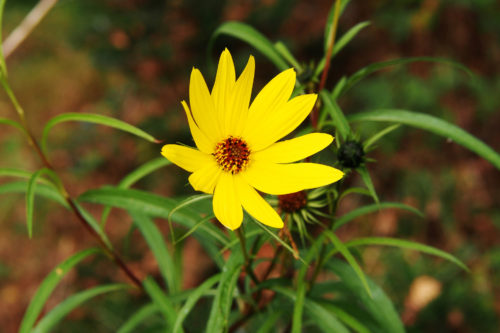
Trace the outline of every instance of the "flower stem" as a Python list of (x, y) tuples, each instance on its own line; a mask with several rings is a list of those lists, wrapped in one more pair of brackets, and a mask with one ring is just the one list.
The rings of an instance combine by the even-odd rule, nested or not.
[(259, 284), (260, 282), (255, 275), (253, 271), (250, 266), (250, 258), (247, 252), (246, 246), (246, 242), (245, 237), (242, 232), (241, 227), (235, 230), (235, 232), (238, 237), (239, 238), (242, 251), (244, 258), (245, 264), (244, 262), (244, 267), (246, 272), (255, 284)]
[[(331, 56), (335, 42), (336, 33), (340, 11), (340, 0), (336, 0), (335, 6), (334, 17), (331, 30), (328, 36), (328, 46), (327, 51), (325, 57), (325, 63), (318, 88), (318, 93), (324, 89), (328, 75), (330, 67), (331, 60)], [(311, 124), (313, 129), (317, 129), (319, 114), (319, 102), (317, 102), (311, 114)]]

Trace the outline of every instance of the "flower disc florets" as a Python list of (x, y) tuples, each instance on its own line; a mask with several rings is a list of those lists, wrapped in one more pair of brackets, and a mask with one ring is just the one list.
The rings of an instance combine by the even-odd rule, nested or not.
[(213, 154), (217, 163), (221, 166), (224, 171), (229, 172), (234, 175), (245, 169), (249, 161), (250, 150), (248, 147), (247, 143), (240, 138), (229, 136), (228, 138), (218, 143)]

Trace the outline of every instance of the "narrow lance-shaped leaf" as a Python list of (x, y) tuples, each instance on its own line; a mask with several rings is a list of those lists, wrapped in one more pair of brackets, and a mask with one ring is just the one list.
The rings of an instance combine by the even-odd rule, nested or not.
[[(3, 53), (3, 49), (4, 48), (0, 47), (0, 76), (5, 77), (7, 76), (7, 70)], [(4, 9), (5, 1), (7, 0), (0, 0), (0, 36), (3, 36), (2, 32), (3, 20)]]
[(177, 278), (176, 269), (172, 256), (171, 256), (160, 231), (151, 219), (142, 214), (136, 213), (131, 213), (135, 224), (142, 234), (150, 249), (153, 253), (158, 264), (160, 271), (166, 282), (170, 293), (177, 293), (180, 289), (180, 282)]
[(216, 333), (223, 332), (227, 329), (230, 310), (233, 302), (234, 293), (238, 277), (242, 268), (243, 262), (242, 252), (234, 250), (231, 254), (224, 267), (217, 290), (217, 293), (212, 304), (206, 329), (206, 333)]
[(214, 42), (219, 35), (228, 35), (239, 39), (247, 43), (256, 49), (269, 59), (278, 69), (283, 71), (289, 67), (275, 48), (268, 38), (251, 26), (244, 23), (233, 21), (225, 22), (218, 27), (213, 34), (210, 40), (208, 48), (208, 53), (212, 52)]
[(137, 311), (129, 317), (125, 323), (118, 329), (117, 333), (129, 333), (138, 332), (137, 328), (140, 324), (148, 319), (152, 316), (159, 312), (158, 308), (155, 304), (151, 303), (143, 306)]
[(344, 94), (358, 82), (367, 76), (375, 72), (388, 67), (398, 65), (402, 65), (415, 62), (433, 62), (448, 65), (463, 71), (469, 75), (473, 76), (472, 72), (468, 68), (461, 64), (452, 60), (444, 58), (428, 57), (410, 57), (408, 58), (403, 58), (373, 63), (359, 70), (348, 78), (347, 82), (344, 86), (340, 95)]
[(89, 256), (100, 252), (100, 250), (95, 248), (91, 248), (79, 252), (67, 259), (53, 270), (43, 281), (37, 290), (30, 303), (23, 317), (19, 331), (21, 333), (26, 333), (30, 332), (37, 318), (49, 297), (54, 289), (67, 272), (82, 260)]
[[(324, 39), (324, 51), (326, 52), (328, 48), (328, 42), (329, 40), (328, 35), (329, 37), (333, 28), (333, 23), (335, 11), (335, 5), (336, 7), (335, 1), (332, 1), (332, 5), (330, 8), (325, 26)], [(340, 4), (340, 11), (339, 16), (342, 14), (350, 0), (342, 0)]]
[(41, 145), (43, 151), (46, 152), (46, 143), (47, 137), (51, 129), (57, 124), (70, 121), (85, 122), (107, 126), (127, 132), (135, 135), (151, 142), (157, 143), (161, 142), (153, 137), (153, 136), (134, 126), (117, 119), (99, 114), (83, 113), (64, 113), (54, 117), (48, 121), (44, 128), (42, 136)]
[(349, 124), (342, 111), (338, 105), (335, 100), (333, 100), (329, 94), (325, 91), (320, 91), (320, 97), (328, 114), (329, 114), (339, 133), (341, 137), (344, 141), (348, 138), (351, 133), (351, 130)]
[(180, 333), (182, 326), (182, 324), (187, 316), (196, 304), (200, 298), (204, 296), (204, 295), (215, 283), (219, 281), (221, 277), (219, 273), (206, 280), (202, 284), (192, 291), (192, 292), (187, 299), (185, 303), (180, 310), (173, 328), (173, 333)]
[(369, 138), (364, 141), (363, 145), (363, 149), (365, 152), (369, 151), (376, 142), (386, 135), (395, 130), (401, 126), (400, 124), (395, 124), (390, 126), (389, 126), (382, 130), (378, 132)]
[(460, 128), (443, 120), (433, 116), (425, 114), (403, 110), (393, 109), (382, 109), (368, 112), (359, 113), (349, 117), (350, 122), (365, 121), (390, 122), (400, 123), (426, 130), (452, 140), (482, 157), (492, 163), (498, 169), (500, 169), (500, 155), (482, 141)]
[[(36, 194), (38, 195), (56, 202), (60, 204), (64, 207), (69, 208), (68, 204), (59, 192), (52, 186), (47, 185), (40, 183), (37, 186)], [(0, 185), (0, 194), (13, 193), (27, 193), (27, 186), (28, 182), (24, 181), (16, 181)]]
[[(349, 30), (336, 41), (332, 51), (331, 57), (335, 56), (339, 52), (358, 34), (361, 30), (370, 24), (370, 22), (366, 21), (365, 22), (361, 22), (357, 24)], [(323, 70), (326, 64), (326, 55), (320, 61), (317, 66), (314, 73), (314, 77), (318, 77)]]
[(385, 237), (367, 237), (353, 240), (346, 243), (345, 242), (345, 246), (349, 247), (369, 245), (392, 246), (402, 248), (409, 249), (436, 256), (452, 262), (463, 269), (469, 271), (466, 265), (461, 261), (452, 255), (448, 253), (433, 247), (427, 245), (405, 240), (398, 239)]
[(19, 130), (24, 134), (27, 135), (26, 131), (22, 125), (15, 121), (8, 119), (4, 118), (0, 118), (0, 124), (5, 125), (7, 125), (15, 128)]
[(173, 305), (173, 304), (169, 298), (153, 279), (154, 278), (148, 277), (143, 281), (144, 288), (146, 292), (149, 296), (153, 302), (164, 316), (165, 322), (169, 332), (170, 332), (175, 322), (177, 314)]
[(338, 238), (333, 232), (327, 230), (323, 233), (330, 239), (332, 243), (335, 247), (344, 257), (355, 272), (358, 278), (361, 282), (367, 293), (372, 298), (372, 293), (368, 285), (366, 277), (361, 268), (355, 259), (347, 248)]
[(378, 204), (379, 203), (379, 199), (372, 181), (371, 178), (370, 174), (367, 169), (365, 165), (358, 167), (356, 170), (360, 175), (367, 188), (375, 202)]
[(405, 204), (394, 202), (382, 202), (380, 203), (363, 206), (353, 210), (338, 218), (332, 226), (332, 230), (335, 231), (343, 225), (351, 221), (360, 216), (381, 210), (382, 209), (391, 209), (391, 208), (407, 210), (423, 218), (423, 214), (417, 209), (411, 206)]
[(50, 332), (54, 326), (58, 324), (66, 315), (88, 300), (97, 296), (114, 291), (123, 290), (130, 288), (130, 285), (120, 284), (99, 286), (80, 292), (69, 297), (55, 307), (41, 319), (37, 326), (32, 331), (32, 333), (41, 333)]

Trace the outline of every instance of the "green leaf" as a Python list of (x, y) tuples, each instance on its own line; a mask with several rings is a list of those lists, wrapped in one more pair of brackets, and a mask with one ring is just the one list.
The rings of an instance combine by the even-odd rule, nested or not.
[[(78, 199), (80, 201), (95, 203), (121, 208), (131, 212), (136, 212), (155, 217), (161, 217), (167, 219), (170, 213), (178, 204), (175, 200), (139, 190), (131, 189), (124, 189), (112, 187), (104, 187), (99, 189), (90, 190), (82, 194)], [(174, 222), (191, 229), (199, 220), (200, 216), (192, 210), (185, 208), (176, 213)], [(199, 227), (205, 237), (209, 236), (214, 240), (224, 245), (228, 242), (227, 236), (220, 230), (211, 224), (204, 224)]]
[(259, 316), (255, 321), (258, 321), (258, 331), (255, 333), (271, 333), (276, 332), (276, 323), (286, 315), (286, 311), (284, 310), (275, 309), (275, 311), (271, 310), (262, 314), (260, 318)]
[(373, 136), (364, 141), (363, 145), (363, 149), (365, 152), (369, 151), (372, 145), (374, 144), (384, 136), (395, 130), (401, 126), (400, 124), (395, 124), (390, 126), (389, 126), (373, 135)]
[(164, 318), (169, 329), (168, 332), (172, 328), (175, 322), (177, 314), (173, 305), (171, 301), (165, 293), (151, 277), (147, 277), (143, 282), (144, 287), (146, 292), (149, 296), (153, 302), (164, 316)]
[(167, 284), (168, 290), (171, 293), (177, 293), (180, 289), (180, 282), (177, 277), (175, 264), (173, 259), (168, 250), (164, 240), (160, 231), (149, 217), (142, 214), (133, 212), (131, 215), (133, 217), (134, 223), (141, 232), (149, 247), (154, 255), (159, 267), (160, 272), (164, 278)]
[(74, 204), (76, 208), (80, 213), (85, 220), (91, 227), (100, 237), (102, 241), (106, 244), (108, 248), (112, 249), (113, 247), (111, 242), (105, 232), (104, 229), (92, 215), (86, 210), (77, 202), (73, 201)]
[[(134, 184), (142, 178), (163, 167), (171, 164), (171, 162), (162, 156), (152, 160), (142, 165), (130, 173), (121, 180), (117, 187), (122, 188), (128, 188)], [(104, 228), (106, 221), (108, 216), (111, 211), (111, 207), (105, 207), (102, 213), (101, 218), (101, 223)]]
[(331, 98), (330, 94), (323, 90), (320, 93), (320, 98), (322, 99), (325, 108), (332, 120), (341, 137), (345, 141), (351, 134), (351, 130), (348, 122), (339, 106), (337, 105), (336, 101)]
[(381, 210), (382, 209), (390, 209), (392, 208), (406, 210), (411, 212), (421, 217), (424, 217), (423, 213), (422, 213), (417, 209), (411, 206), (405, 204), (394, 202), (380, 202), (382, 203), (368, 205), (357, 208), (345, 214), (336, 220), (332, 227), (332, 231), (336, 230), (345, 224), (360, 216)]
[(500, 155), (482, 141), (460, 128), (443, 120), (433, 116), (425, 114), (403, 110), (393, 109), (382, 109), (373, 111), (360, 113), (353, 115), (350, 119), (351, 122), (364, 121), (393, 122), (400, 123), (429, 131), (446, 138), (452, 140), (482, 157), (492, 163), (498, 169), (500, 169)]
[(205, 294), (214, 284), (220, 280), (221, 276), (219, 273), (206, 280), (191, 293), (187, 299), (185, 303), (179, 311), (179, 315), (178, 315), (173, 329), (173, 333), (179, 333), (182, 327), (182, 324), (187, 316), (196, 304), (201, 297), (205, 295)]
[(137, 327), (139, 325), (147, 319), (155, 314), (159, 312), (158, 307), (154, 304), (151, 303), (143, 306), (131, 316), (128, 319), (118, 330), (117, 333), (129, 333), (138, 332)]
[(33, 218), (34, 206), (34, 201), (37, 185), (38, 187), (38, 180), (42, 175), (46, 174), (54, 179), (54, 181), (60, 185), (60, 181), (57, 175), (51, 169), (43, 168), (33, 173), (33, 174), (30, 178), (27, 185), (26, 196), (26, 211), (27, 227), (28, 233), (30, 240), (32, 237)]
[(341, 93), (341, 95), (344, 94), (358, 82), (362, 79), (371, 74), (375, 72), (390, 66), (401, 65), (416, 62), (434, 62), (451, 66), (456, 68), (465, 72), (472, 77), (473, 75), (469, 69), (463, 65), (457, 62), (447, 59), (443, 58), (429, 57), (411, 57), (409, 58), (403, 58), (373, 63), (357, 71), (357, 72), (350, 76), (348, 80)]
[(362, 238), (350, 241), (344, 244), (347, 247), (351, 247), (367, 245), (373, 245), (392, 246), (401, 248), (414, 250), (439, 257), (452, 262), (463, 269), (469, 271), (466, 265), (461, 261), (452, 255), (448, 253), (433, 247), (426, 245), (410, 241), (392, 238), (384, 237), (369, 237), (365, 238)]
[(172, 163), (164, 157), (162, 156), (149, 161), (136, 169), (127, 175), (122, 179), (118, 185), (119, 188), (128, 188), (134, 184), (139, 180), (150, 174), (155, 171), (163, 167), (167, 166)]
[(83, 113), (64, 113), (54, 117), (48, 121), (44, 128), (41, 141), (41, 147), (43, 152), (46, 152), (46, 145), (47, 137), (52, 127), (59, 123), (71, 121), (94, 123), (110, 127), (130, 133), (151, 142), (157, 143), (161, 142), (142, 130), (134, 126), (117, 119), (99, 114)]
[(366, 308), (378, 324), (379, 328), (375, 333), (404, 333), (405, 331), (399, 315), (390, 300), (381, 288), (368, 278), (367, 279), (369, 287), (372, 292), (372, 298), (364, 291), (362, 282), (358, 278), (356, 273), (351, 266), (339, 260), (334, 259), (328, 262), (326, 267), (340, 277), (344, 286), (350, 291), (352, 301), (358, 301), (359, 306)]
[(333, 313), (343, 322), (357, 332), (362, 333), (370, 333), (370, 330), (366, 326), (362, 324), (362, 322), (343, 310), (342, 308), (326, 302), (318, 302), (318, 304), (327, 310)]
[[(167, 218), (167, 219), (170, 225), (171, 223), (171, 219), (175, 212), (176, 212), (195, 203), (212, 197), (212, 195), (206, 194), (198, 194), (190, 197), (184, 200), (175, 206), (170, 212)], [(204, 221), (206, 219), (203, 219), (191, 228), (188, 232), (190, 234), (199, 227), (200, 223)], [(174, 238), (173, 240), (175, 244), (177, 242)]]
[[(334, 56), (344, 48), (361, 30), (371, 23), (367, 21), (364, 21), (357, 24), (349, 30), (337, 40), (333, 48), (331, 56), (332, 57)], [(326, 54), (320, 61), (317, 66), (315, 70), (314, 77), (318, 77), (324, 68), (326, 63)]]
[(370, 174), (367, 169), (365, 165), (359, 167), (355, 170), (360, 174), (361, 177), (372, 197), (377, 204), (379, 203), (379, 199), (374, 187)]
[(251, 222), (252, 221), (260, 228), (266, 233), (273, 238), (279, 243), (287, 250), (297, 259), (305, 263), (305, 262), (296, 251), (273, 232), (270, 230), (265, 226), (256, 220), (251, 217), (250, 218)]
[(297, 285), (296, 296), (294, 302), (294, 308), (292, 318), (292, 333), (302, 333), (302, 313), (304, 308), (304, 304), (306, 292), (306, 283), (301, 283)]
[[(4, 56), (2, 47), (0, 47), (0, 76), (5, 77), (7, 77), (7, 70)], [(0, 36), (3, 36), (2, 32), (3, 20), (4, 9), (5, 1), (7, 0), (0, 0)], [(0, 40), (2, 39), (1, 37)]]
[[(36, 194), (56, 202), (60, 204), (66, 208), (70, 208), (62, 195), (52, 186), (47, 185), (43, 184), (38, 184), (36, 188)], [(27, 193), (27, 186), (28, 182), (24, 181), (16, 181), (0, 185), (0, 194), (11, 193)]]
[(292, 54), (284, 43), (280, 41), (279, 41), (274, 44), (275, 48), (284, 59), (300, 73), (303, 69), (302, 67)]
[(358, 278), (361, 282), (367, 293), (372, 297), (372, 292), (369, 287), (365, 275), (356, 260), (347, 248), (338, 238), (334, 233), (328, 230), (322, 231), (331, 241), (335, 247), (344, 257), (355, 272)]
[(119, 290), (129, 289), (130, 286), (123, 284), (112, 284), (110, 285), (100, 286), (80, 292), (67, 298), (53, 309), (41, 319), (37, 326), (31, 331), (34, 333), (39, 333), (48, 332), (68, 314), (80, 305), (90, 299), (99, 295)]
[[(21, 178), (29, 180), (32, 176), (33, 173), (31, 172), (26, 171), (12, 168), (0, 168), (0, 176), (9, 177)], [(51, 184), (51, 182), (44, 178), (39, 178), (36, 180), (40, 183), (47, 184), (47, 185)]]
[[(332, 1), (332, 5), (330, 8), (325, 26), (324, 39), (324, 52), (326, 53), (328, 49), (328, 43), (329, 39), (328, 36), (330, 36), (333, 26), (334, 17), (335, 11), (335, 3), (336, 2)], [(340, 17), (348, 3), (351, 1), (349, 0), (342, 0), (340, 5), (340, 9), (339, 16)]]
[(91, 248), (79, 252), (67, 259), (53, 270), (51, 272), (43, 281), (37, 290), (30, 303), (23, 317), (19, 331), (21, 333), (26, 333), (30, 332), (36, 320), (53, 290), (68, 271), (85, 258), (89, 256), (100, 252), (100, 250), (95, 248)]
[(217, 290), (217, 293), (212, 304), (207, 326), (206, 333), (215, 333), (224, 332), (228, 325), (229, 314), (233, 301), (235, 288), (243, 263), (242, 251), (233, 251), (224, 266)]
[(211, 55), (215, 40), (220, 35), (228, 35), (246, 42), (260, 52), (276, 65), (279, 70), (284, 70), (289, 68), (289, 67), (269, 39), (262, 34), (250, 25), (241, 22), (233, 21), (229, 21), (221, 24), (214, 32), (209, 42), (208, 51)]
[[(330, 333), (332, 332), (339, 333), (349, 333), (349, 331), (337, 318), (334, 314), (328, 311), (323, 307), (314, 301), (305, 297), (304, 304), (307, 315), (313, 319), (316, 326), (326, 333)], [(271, 289), (290, 298), (292, 302), (296, 302), (296, 294), (291, 289), (280, 286), (275, 286)]]
[[(0, 124), (11, 126), (19, 130), (24, 134), (27, 135), (27, 134), (23, 126), (17, 122), (9, 119), (4, 118), (0, 118)], [(1, 1), (3, 0), (0, 0)]]

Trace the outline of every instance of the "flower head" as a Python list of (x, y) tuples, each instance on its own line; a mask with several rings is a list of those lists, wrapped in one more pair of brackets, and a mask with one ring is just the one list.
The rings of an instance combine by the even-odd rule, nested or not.
[(247, 64), (241, 75), (236, 79), (234, 64), (228, 49), (221, 53), (213, 90), (209, 91), (202, 75), (198, 69), (192, 68), (189, 91), (190, 105), (182, 101), (192, 135), (198, 149), (169, 144), (162, 147), (162, 155), (182, 168), (190, 172), (189, 181), (194, 189), (213, 195), (213, 211), (218, 220), (225, 226), (233, 230), (241, 225), (243, 218), (243, 209), (255, 219), (271, 227), (280, 228), (284, 225), (282, 219), (257, 191), (275, 195), (281, 195), (323, 186), (342, 179), (343, 174), (340, 170), (324, 165), (312, 163), (292, 163), (303, 159), (323, 149), (333, 141), (333, 136), (321, 133), (313, 133), (289, 140), (277, 142), (298, 127), (310, 112), (318, 96), (314, 94), (301, 95), (290, 99), (295, 84), (296, 76), (294, 69), (286, 70), (279, 74), (264, 87), (250, 104), (255, 67), (254, 57), (250, 56)]

